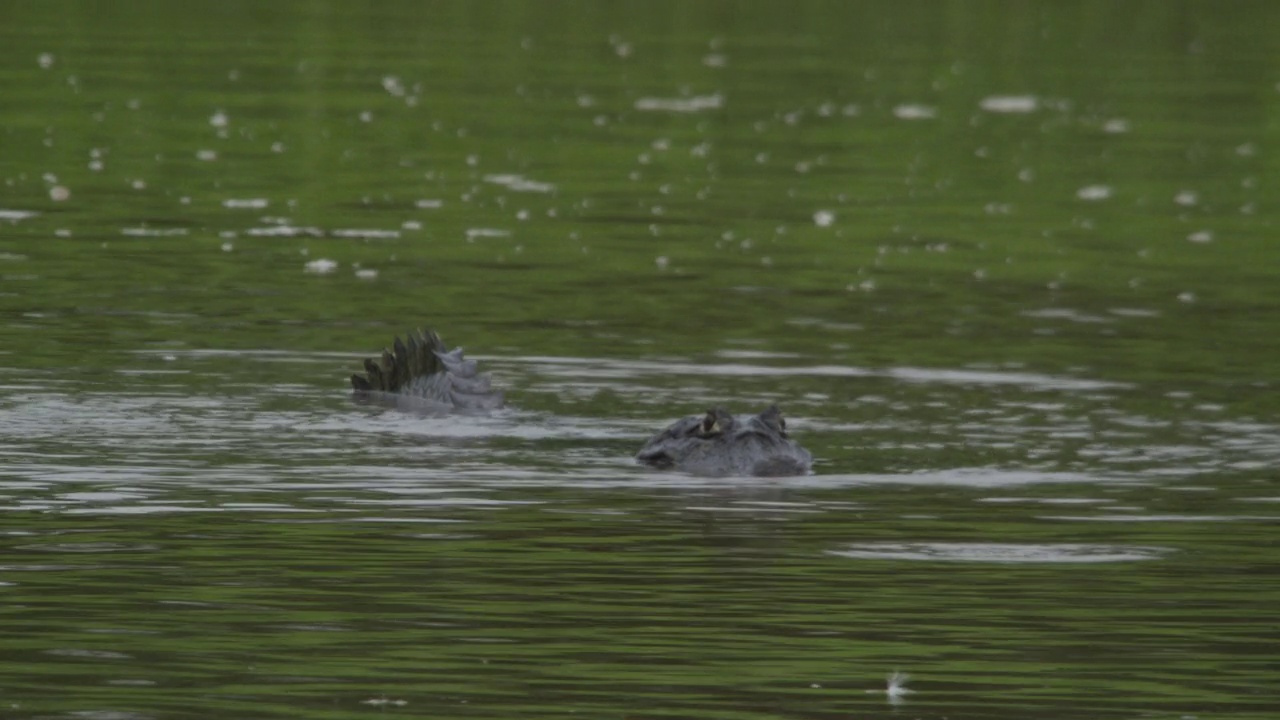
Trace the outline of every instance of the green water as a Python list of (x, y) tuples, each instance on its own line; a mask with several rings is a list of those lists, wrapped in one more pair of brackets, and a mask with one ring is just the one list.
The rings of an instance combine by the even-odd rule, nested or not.
[[(1280, 464), (1280, 246), (1276, 242), (1280, 91), (1280, 7), (1269, 2), (525, 3), (229, 3), (203, 8), (182, 4), (12, 3), (0, 12), (0, 716), (17, 718), (346, 717), (841, 718), (1273, 718), (1280, 712), (1276, 465)], [(816, 461), (814, 476), (776, 480), (711, 479), (647, 472), (630, 461), (642, 441), (674, 418), (719, 404), (746, 411), (777, 402)], [(361, 359), (415, 325), (431, 325), (491, 369), (513, 406), (490, 417), (425, 418), (351, 404), (344, 383)], [(884, 693), (894, 671), (910, 673), (906, 694)]]

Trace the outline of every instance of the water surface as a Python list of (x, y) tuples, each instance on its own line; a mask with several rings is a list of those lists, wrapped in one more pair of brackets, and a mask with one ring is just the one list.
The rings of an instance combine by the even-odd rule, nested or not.
[[(13, 718), (327, 717), (908, 718), (1272, 718), (1276, 712), (1280, 426), (1276, 219), (1277, 12), (1269, 3), (717, 3), (388, 3), (371, 8), (299, 3), (121, 10), (88, 4), (11, 8), (3, 27), (5, 101), (0, 110), (0, 706)], [(753, 412), (775, 402), (816, 460), (814, 475), (782, 479), (702, 478), (648, 471), (630, 459), (647, 437), (677, 417), (716, 405)], [(416, 325), (432, 325), (492, 371), (512, 406), (487, 417), (423, 417), (351, 403), (344, 380), (366, 356)]]

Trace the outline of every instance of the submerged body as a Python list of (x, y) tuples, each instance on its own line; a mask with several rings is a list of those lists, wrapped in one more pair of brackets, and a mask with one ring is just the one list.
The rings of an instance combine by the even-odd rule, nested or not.
[[(637, 461), (653, 468), (710, 476), (790, 476), (810, 473), (813, 456), (788, 436), (781, 413), (775, 404), (757, 415), (737, 417), (720, 408), (709, 409), (705, 415), (685, 416), (651, 438), (636, 455)], [(384, 350), (380, 358), (364, 360), (365, 375), (352, 374), (351, 381), (357, 400), (387, 403), (405, 409), (436, 413), (459, 412), (486, 412), (504, 406), (504, 395), (492, 388), (489, 374), (478, 372), (475, 361), (465, 359), (459, 347), (449, 351), (435, 332), (418, 330), (403, 341), (397, 337), (392, 348)]]

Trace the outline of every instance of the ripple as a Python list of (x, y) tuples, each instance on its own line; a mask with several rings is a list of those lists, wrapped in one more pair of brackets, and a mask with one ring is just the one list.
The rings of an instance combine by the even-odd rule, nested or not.
[(154, 504), (156, 505), (122, 506), (81, 508), (71, 507), (60, 510), (63, 514), (72, 515), (142, 515), (168, 513), (220, 512), (225, 510), (220, 508), (198, 507), (179, 505)]
[(1061, 319), (1081, 323), (1109, 323), (1114, 321), (1109, 318), (1082, 312), (1069, 308), (1046, 308), (1035, 310), (1026, 310), (1021, 312), (1021, 316), (1043, 319)]
[(1003, 470), (988, 468), (959, 468), (937, 471), (924, 471), (898, 474), (834, 475), (824, 477), (831, 478), (846, 477), (850, 484), (891, 484), (932, 486), (937, 485), (976, 488), (993, 488), (1041, 484), (1071, 484), (1088, 483), (1097, 484), (1119, 482), (1118, 478), (1091, 473), (1051, 472), (1028, 470)]
[(1128, 384), (1084, 378), (1062, 377), (1035, 373), (992, 370), (901, 367), (881, 369), (836, 365), (822, 365), (787, 367), (739, 363), (685, 363), (669, 361), (631, 361), (545, 356), (528, 356), (511, 360), (536, 366), (545, 374), (580, 378), (589, 375), (596, 378), (632, 378), (649, 375), (673, 376), (678, 375), (727, 377), (732, 376), (755, 377), (884, 377), (911, 382), (982, 385), (1023, 385), (1037, 389), (1089, 391), (1126, 388)]
[(1045, 516), (1041, 519), (1064, 521), (1106, 522), (1211, 522), (1215, 523), (1249, 521), (1275, 521), (1280, 520), (1280, 516), (1252, 515), (1211, 515), (1181, 514), (1106, 514), (1093, 516), (1071, 515)]
[(85, 543), (55, 543), (40, 545), (26, 545), (18, 546), (18, 549), (46, 552), (81, 553), (135, 552), (150, 551), (157, 550), (156, 546), (150, 545), (130, 545), (108, 542), (87, 542)]
[(1117, 546), (1090, 544), (929, 543), (866, 543), (853, 545), (841, 550), (829, 550), (826, 554), (860, 559), (920, 560), (929, 561), (1003, 563), (1093, 563), (1122, 562), (1157, 559), (1172, 551), (1168, 548), (1136, 546)]
[(46, 654), (58, 656), (97, 659), (131, 659), (130, 655), (121, 652), (102, 650), (96, 650), (77, 648), (68, 648), (64, 649), (52, 649), (45, 651)]

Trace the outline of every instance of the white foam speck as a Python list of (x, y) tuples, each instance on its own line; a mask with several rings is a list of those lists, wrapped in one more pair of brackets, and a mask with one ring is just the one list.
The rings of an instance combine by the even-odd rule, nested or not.
[(258, 198), (236, 199), (225, 199), (222, 204), (224, 207), (234, 209), (263, 209), (269, 206), (269, 200), (262, 198)]
[(904, 104), (896, 106), (893, 110), (893, 115), (899, 119), (909, 120), (931, 119), (937, 116), (937, 109), (931, 106), (920, 104)]
[(1076, 194), (1078, 199), (1089, 201), (1098, 201), (1107, 199), (1112, 197), (1114, 191), (1112, 187), (1107, 185), (1091, 185), (1080, 188)]
[(330, 259), (322, 258), (307, 262), (304, 266), (305, 272), (320, 274), (325, 274), (333, 272), (338, 267), (338, 263)]
[(400, 79), (397, 76), (389, 75), (382, 78), (382, 87), (391, 95), (397, 97), (402, 97), (405, 93), (404, 87)]
[(323, 237), (324, 233), (321, 229), (313, 227), (301, 227), (284, 225), (270, 227), (252, 228), (245, 231), (245, 234), (257, 237), (295, 237), (305, 235), (313, 237)]
[(813, 222), (819, 227), (830, 227), (835, 221), (836, 217), (834, 212), (827, 210), (818, 210), (813, 215)]
[(489, 228), (471, 228), (466, 231), (466, 237), (469, 242), (473, 241), (478, 238), (497, 238), (508, 237), (512, 234), (509, 231)]
[(126, 236), (139, 237), (160, 237), (183, 236), (188, 234), (187, 228), (157, 228), (137, 227), (121, 228), (121, 234)]
[(725, 102), (724, 95), (716, 94), (684, 98), (665, 98), (647, 97), (638, 99), (634, 106), (637, 110), (646, 111), (660, 111), (689, 113), (722, 108)]
[(555, 191), (555, 184), (533, 181), (516, 174), (491, 174), (483, 177), (484, 181), (506, 187), (513, 191), (520, 192), (530, 192), (549, 193)]
[(1103, 131), (1109, 134), (1123, 134), (1129, 132), (1131, 128), (1130, 122), (1124, 119), (1114, 118), (1106, 121), (1103, 125)]
[(333, 237), (365, 239), (395, 239), (401, 236), (400, 232), (396, 230), (368, 229), (337, 229), (330, 232)]
[(979, 104), (982, 110), (997, 113), (1029, 113), (1035, 111), (1038, 106), (1037, 98), (1033, 96), (990, 96), (981, 100)]

